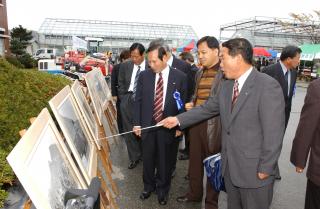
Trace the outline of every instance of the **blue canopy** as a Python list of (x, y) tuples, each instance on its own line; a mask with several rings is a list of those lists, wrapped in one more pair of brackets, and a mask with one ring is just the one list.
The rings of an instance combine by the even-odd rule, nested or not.
[(275, 50), (274, 50), (271, 49), (267, 50), (271, 55), (272, 58), (277, 58), (277, 56), (278, 52)]

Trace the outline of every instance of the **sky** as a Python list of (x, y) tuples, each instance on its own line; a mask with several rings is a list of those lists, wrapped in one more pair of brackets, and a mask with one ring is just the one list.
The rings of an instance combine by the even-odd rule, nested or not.
[(88, 1), (74, 0), (27, 0), (7, 0), (7, 6), (9, 29), (21, 25), (29, 30), (38, 30), (45, 18), (62, 18), (94, 20), (140, 22), (188, 25), (192, 26), (199, 38), (206, 35), (211, 35), (219, 37), (219, 30), (221, 25), (256, 16), (276, 17), (283, 18), (289, 18), (289, 13), (311, 13), (315, 10), (320, 10), (320, 0), (306, 0), (302, 1), (292, 0), (270, 0), (266, 1), (232, 0), (222, 0), (218, 1), (210, 0), (163, 0), (159, 1), (145, 0), (92, 0)]

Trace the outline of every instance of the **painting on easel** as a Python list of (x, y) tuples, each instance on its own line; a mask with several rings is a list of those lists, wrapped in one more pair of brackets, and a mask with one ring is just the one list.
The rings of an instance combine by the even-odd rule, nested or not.
[(98, 148), (100, 149), (99, 139), (98, 141), (99, 134), (98, 125), (96, 121), (90, 106), (89, 105), (87, 100), (83, 92), (82, 87), (79, 81), (75, 80), (72, 86), (71, 87), (72, 94), (74, 97), (77, 103), (77, 105), (82, 115), (91, 135), (91, 139), (96, 143)]
[(41, 112), (35, 121), (31, 125), (21, 139), (8, 156), (7, 159), (10, 165), (28, 194), (36, 208), (49, 209), (64, 208), (64, 194), (69, 189), (83, 189), (87, 188), (86, 184), (67, 149), (65, 144), (47, 109), (45, 107)]
[(49, 101), (50, 106), (56, 118), (65, 138), (68, 145), (71, 151), (74, 156), (83, 176), (85, 177), (87, 183), (89, 183), (92, 177), (96, 175), (97, 159), (95, 146), (90, 139), (88, 131), (86, 126), (82, 120), (81, 115), (79, 111), (72, 95), (70, 87), (66, 86), (56, 95)]
[(101, 76), (100, 75), (97, 70), (93, 70), (89, 72), (86, 75), (85, 79), (86, 83), (93, 107), (97, 116), (97, 117), (99, 124), (99, 125), (103, 125), (102, 122), (102, 118), (104, 114), (104, 107), (107, 102), (107, 97), (102, 87), (99, 76)]

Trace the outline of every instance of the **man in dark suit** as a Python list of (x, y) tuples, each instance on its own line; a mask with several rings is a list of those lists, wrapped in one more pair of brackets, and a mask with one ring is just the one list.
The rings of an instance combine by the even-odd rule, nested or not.
[[(145, 49), (143, 45), (139, 43), (134, 43), (130, 48), (130, 54), (131, 60), (123, 63), (120, 65), (118, 81), (118, 96), (121, 101), (120, 106), (122, 120), (123, 130), (126, 131), (132, 131), (133, 125), (133, 100), (135, 96), (136, 91), (137, 83), (140, 73), (147, 69), (147, 65), (144, 56)], [(125, 134), (124, 137), (127, 147), (129, 158), (129, 163), (128, 168), (131, 169), (135, 168), (140, 161), (142, 156), (141, 145), (141, 141), (133, 134)]]
[[(290, 45), (283, 48), (280, 58), (280, 62), (269, 66), (265, 68), (263, 72), (269, 75), (278, 81), (282, 89), (285, 102), (285, 130), (289, 120), (291, 109), (292, 103), (292, 99), (294, 92), (296, 83), (297, 73), (296, 69), (299, 65), (300, 59), (301, 49), (295, 46)], [(276, 179), (279, 180), (281, 179), (280, 171), (278, 165), (277, 166)]]
[(266, 67), (263, 72), (269, 75), (278, 81), (283, 91), (283, 95), (285, 100), (285, 127), (287, 127), (291, 111), (292, 99), (294, 92), (296, 82), (297, 74), (296, 70), (299, 65), (300, 61), (300, 55), (302, 51), (299, 47), (289, 45), (283, 48), (280, 58), (280, 62)]
[(307, 176), (308, 180), (307, 185), (305, 203), (305, 209), (319, 209), (320, 207), (320, 140), (320, 113), (319, 109), (320, 99), (320, 78), (310, 83), (308, 88), (301, 114), (299, 124), (293, 142), (291, 154), (291, 161), (294, 166), (296, 166), (296, 171), (301, 174), (306, 166), (309, 153), (310, 153), (309, 163), (307, 172)]
[[(184, 110), (183, 105), (186, 100), (187, 91), (186, 76), (181, 72), (175, 69), (169, 67), (167, 63), (168, 57), (164, 48), (160, 45), (153, 45), (148, 48), (148, 62), (152, 70), (147, 70), (142, 73), (139, 79), (137, 89), (134, 105), (134, 127), (133, 129), (138, 136), (141, 136), (143, 152), (143, 177), (144, 189), (140, 196), (142, 200), (149, 198), (152, 192), (156, 189), (158, 197), (159, 204), (164, 205), (167, 203), (168, 193), (170, 188), (172, 169), (174, 160), (171, 153), (176, 149), (179, 142), (177, 138), (182, 133), (178, 130), (171, 130), (161, 127), (141, 133), (140, 128), (155, 125), (165, 117), (176, 115)], [(177, 104), (178, 94), (183, 104)]]
[(228, 80), (222, 81), (219, 93), (210, 98), (203, 104), (175, 117), (170, 117), (160, 122), (165, 127), (172, 128), (178, 125), (183, 129), (192, 125), (216, 116), (220, 115), (222, 126), (222, 147), (221, 151), (222, 163), (222, 171), (228, 196), (228, 209), (269, 209), (272, 200), (275, 169), (281, 150), (285, 124), (284, 108), (285, 106), (281, 88), (278, 82), (266, 75), (252, 68), (253, 49), (249, 41), (242, 38), (235, 38), (222, 43), (221, 64), (225, 76)]
[[(171, 49), (164, 39), (160, 38), (161, 39), (156, 39), (150, 42), (149, 47), (153, 46), (154, 45), (159, 45), (163, 47), (166, 51), (167, 58), (167, 63), (171, 68), (179, 70), (183, 72), (186, 76), (184, 83), (185, 82), (186, 82), (188, 87), (187, 94), (187, 98), (186, 96), (187, 101), (190, 101), (193, 94), (192, 85), (193, 87), (194, 83), (192, 79), (192, 76), (191, 65), (184, 61), (177, 58), (172, 54)], [(173, 163), (174, 165), (172, 169), (172, 177), (176, 176), (175, 175), (177, 157), (179, 144), (178, 143), (175, 150), (174, 148), (171, 154), (172, 156), (175, 160)], [(182, 137), (180, 137), (180, 142), (182, 139)]]
[(123, 131), (122, 121), (121, 116), (120, 104), (120, 100), (118, 97), (118, 78), (120, 66), (122, 62), (127, 61), (130, 57), (130, 51), (126, 49), (127, 50), (123, 50), (120, 54), (120, 58), (119, 56), (120, 63), (115, 65), (113, 68), (111, 76), (111, 91), (113, 99), (116, 101), (117, 115), (117, 119), (118, 129), (121, 134)]

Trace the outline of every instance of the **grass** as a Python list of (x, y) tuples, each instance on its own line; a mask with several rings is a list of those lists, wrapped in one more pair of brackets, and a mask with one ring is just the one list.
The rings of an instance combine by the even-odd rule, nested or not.
[(29, 118), (37, 116), (43, 108), (48, 107), (48, 101), (64, 87), (70, 83), (70, 81), (62, 77), (53, 75), (35, 70), (18, 69), (9, 63), (3, 58), (0, 57), (0, 208), (3, 207), (4, 201), (7, 196), (6, 188), (14, 183), (15, 179), (14, 174), (6, 160), (6, 156), (8, 155), (20, 138), (19, 131), (30, 126)]

